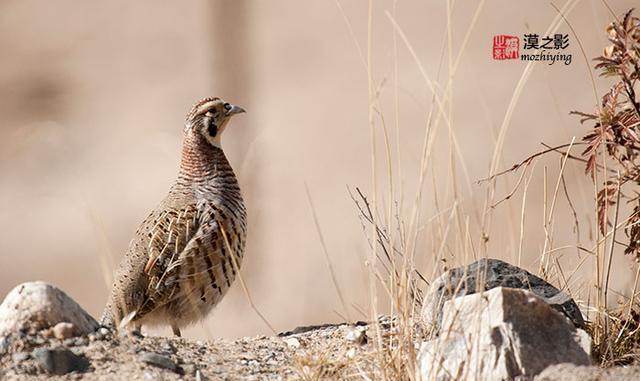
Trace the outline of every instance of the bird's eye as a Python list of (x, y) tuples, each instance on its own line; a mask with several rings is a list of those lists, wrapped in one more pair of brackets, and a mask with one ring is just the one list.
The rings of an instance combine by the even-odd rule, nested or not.
[(225, 103), (224, 106), (225, 110), (229, 111), (229, 109), (230, 111), (232, 107), (229, 103)]

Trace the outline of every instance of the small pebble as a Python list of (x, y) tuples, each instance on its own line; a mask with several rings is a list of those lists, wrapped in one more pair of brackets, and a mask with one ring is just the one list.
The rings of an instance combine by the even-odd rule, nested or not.
[(206, 379), (202, 373), (198, 368), (196, 371), (195, 377), (196, 381), (205, 381)]
[(0, 337), (0, 354), (3, 354), (9, 349), (10, 345), (10, 340), (8, 336), (2, 336), (4, 337)]
[(76, 346), (76, 342), (75, 338), (68, 338), (70, 339), (66, 339), (62, 341), (63, 346), (68, 347), (72, 347)]
[(62, 340), (70, 338), (74, 336), (75, 326), (71, 323), (65, 322), (61, 322), (52, 327), (53, 336), (58, 339)]
[(366, 329), (366, 327), (354, 327), (349, 329), (345, 336), (345, 340), (356, 343), (361, 345), (367, 343), (367, 338), (365, 333)]
[(30, 353), (24, 352), (17, 352), (13, 354), (12, 355), (12, 359), (13, 361), (18, 363), (26, 360), (30, 358)]
[(197, 370), (196, 366), (193, 364), (183, 364), (182, 367), (183, 370), (185, 375), (192, 376), (196, 374)]
[(89, 340), (85, 337), (74, 337), (72, 338), (66, 339), (63, 341), (63, 345), (67, 347), (82, 346), (87, 344)]
[(89, 362), (83, 357), (77, 355), (67, 349), (62, 348), (54, 349), (47, 349), (39, 348), (32, 351), (32, 356), (37, 360), (41, 367), (51, 374), (62, 375), (75, 371), (83, 372), (90, 366)]
[(300, 346), (300, 342), (297, 338), (293, 337), (291, 337), (284, 340), (288, 347), (293, 348), (299, 348)]
[(144, 352), (140, 352), (140, 357), (141, 361), (154, 366), (175, 371), (177, 370), (177, 366), (169, 357), (155, 353), (151, 352), (147, 352), (143, 351)]
[(137, 354), (143, 352), (141, 347), (136, 345), (128, 349), (128, 352)]
[(171, 342), (167, 341), (166, 341), (162, 343), (160, 347), (161, 351), (165, 354), (170, 354), (168, 355), (174, 354), (176, 353), (176, 349)]

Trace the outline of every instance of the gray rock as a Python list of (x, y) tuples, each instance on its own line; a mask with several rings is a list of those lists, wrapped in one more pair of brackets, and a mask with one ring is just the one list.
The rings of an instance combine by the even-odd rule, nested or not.
[(450, 380), (467, 379), (490, 380), (506, 380), (518, 377), (530, 378), (538, 374), (550, 365), (562, 363), (573, 363), (579, 365), (591, 365), (590, 351), (591, 340), (587, 333), (577, 328), (568, 320), (533, 293), (525, 290), (498, 287), (486, 292), (456, 298), (446, 302), (443, 308), (443, 316), (441, 332), (438, 338), (421, 344), (418, 359), (420, 376), (425, 380)]
[(144, 352), (140, 352), (140, 357), (141, 361), (154, 366), (175, 371), (177, 371), (178, 367), (169, 357), (162, 355), (156, 353), (143, 351)]
[(12, 360), (17, 363), (19, 363), (26, 360), (30, 358), (30, 353), (26, 352), (17, 352), (12, 354)]
[(535, 377), (534, 381), (635, 381), (640, 380), (640, 366), (622, 367), (602, 368), (594, 366), (578, 366), (571, 364), (557, 364), (549, 367)]
[(37, 360), (41, 367), (51, 374), (58, 375), (63, 375), (74, 371), (83, 372), (88, 369), (90, 364), (85, 358), (77, 355), (67, 349), (62, 348), (54, 349), (37, 348), (32, 352), (32, 356)]
[(95, 330), (98, 326), (97, 322), (72, 299), (60, 289), (46, 283), (38, 281), (21, 284), (10, 291), (0, 306), (0, 336), (15, 334), (21, 330), (33, 332), (49, 328), (61, 322), (73, 323), (75, 335), (84, 335)]
[(464, 267), (460, 267), (449, 270), (433, 281), (425, 296), (422, 311), (422, 316), (427, 327), (433, 329), (433, 333), (438, 333), (442, 319), (442, 307), (444, 303), (452, 298), (476, 293), (480, 291), (492, 289), (496, 287), (504, 287), (529, 290), (571, 320), (576, 327), (584, 329), (585, 323), (581, 313), (575, 301), (566, 294), (547, 282), (523, 269), (500, 260), (494, 259), (482, 259)]

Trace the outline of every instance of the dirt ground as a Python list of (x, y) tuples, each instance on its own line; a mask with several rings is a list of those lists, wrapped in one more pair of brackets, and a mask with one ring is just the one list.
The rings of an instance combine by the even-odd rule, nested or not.
[[(372, 344), (367, 335), (368, 326), (361, 322), (353, 325), (334, 325), (303, 327), (273, 337), (261, 336), (231, 340), (219, 339), (208, 341), (196, 341), (182, 338), (166, 337), (149, 337), (114, 334), (103, 329), (104, 335), (99, 331), (86, 337), (80, 337), (63, 340), (45, 338), (39, 335), (23, 335), (10, 343), (11, 348), (0, 359), (0, 380), (168, 380), (189, 379), (194, 380), (277, 380), (312, 379), (362, 379), (362, 373), (373, 371)], [(63, 375), (53, 375), (45, 369), (35, 353), (37, 348), (65, 348), (89, 362), (85, 371), (76, 371)]]
[[(405, 379), (392, 370), (393, 356), (381, 356), (374, 339), (376, 329), (374, 325), (359, 321), (352, 324), (343, 323), (301, 327), (273, 336), (259, 336), (234, 339), (218, 339), (203, 341), (176, 337), (144, 336), (140, 334), (120, 333), (101, 328), (87, 336), (59, 339), (48, 337), (46, 329), (36, 334), (22, 332), (7, 339), (0, 337), (0, 381), (46, 380), (198, 380), (348, 380)], [(534, 378), (535, 381), (630, 381), (640, 379), (640, 365), (607, 368), (559, 364), (550, 367)], [(393, 318), (380, 316), (379, 324), (384, 346), (398, 337)], [(428, 337), (417, 323), (415, 334), (419, 337)], [(386, 378), (382, 378), (382, 363), (385, 367)]]

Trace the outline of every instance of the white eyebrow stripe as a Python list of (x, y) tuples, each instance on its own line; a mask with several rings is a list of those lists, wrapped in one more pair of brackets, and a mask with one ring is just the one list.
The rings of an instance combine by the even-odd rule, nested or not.
[(198, 108), (198, 114), (202, 113), (204, 110), (208, 110), (212, 108), (212, 107), (217, 101), (210, 101), (205, 103)]

